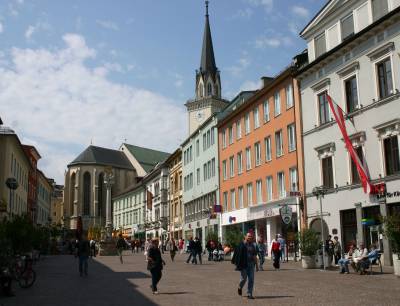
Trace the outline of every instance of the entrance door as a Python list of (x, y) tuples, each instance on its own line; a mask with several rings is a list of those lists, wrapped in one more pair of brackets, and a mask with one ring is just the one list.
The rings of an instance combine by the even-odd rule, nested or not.
[(349, 250), (349, 246), (352, 244), (356, 245), (357, 237), (357, 226), (356, 209), (351, 209), (349, 210), (345, 210), (341, 211), (341, 216), (342, 238), (342, 245), (345, 249), (345, 253)]

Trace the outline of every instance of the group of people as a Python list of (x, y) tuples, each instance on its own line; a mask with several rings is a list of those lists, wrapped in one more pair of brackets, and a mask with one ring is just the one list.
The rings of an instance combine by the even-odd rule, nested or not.
[(372, 263), (378, 259), (379, 254), (378, 250), (374, 244), (372, 244), (369, 251), (362, 242), (360, 244), (358, 249), (354, 244), (350, 245), (348, 253), (345, 254), (337, 261), (340, 266), (340, 273), (345, 274), (349, 274), (349, 265), (351, 265), (355, 272), (362, 274), (360, 275), (366, 274), (366, 271)]
[(202, 265), (202, 254), (203, 250), (201, 242), (198, 237), (194, 237), (196, 238), (194, 239), (191, 237), (190, 236), (187, 249), (189, 253), (189, 255), (186, 261), (187, 264), (191, 261), (192, 264), (197, 264), (197, 256), (199, 260), (200, 265), (201, 263)]

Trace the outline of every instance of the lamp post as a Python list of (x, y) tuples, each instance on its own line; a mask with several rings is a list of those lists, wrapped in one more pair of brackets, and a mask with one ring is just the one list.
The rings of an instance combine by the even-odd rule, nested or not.
[(112, 235), (112, 231), (113, 227), (112, 222), (111, 201), (111, 188), (115, 181), (114, 180), (114, 175), (112, 171), (112, 169), (107, 168), (104, 180), (104, 183), (106, 187), (106, 237), (107, 239), (111, 239)]
[(319, 213), (321, 228), (321, 234), (322, 248), (322, 252), (323, 260), (322, 258), (323, 269), (326, 270), (325, 261), (325, 244), (324, 235), (325, 237), (324, 228), (324, 224), (322, 206), (322, 199), (326, 193), (326, 190), (324, 186), (320, 186), (318, 187), (314, 187), (312, 192), (314, 196), (316, 196), (317, 199), (319, 199), (320, 209), (320, 215)]

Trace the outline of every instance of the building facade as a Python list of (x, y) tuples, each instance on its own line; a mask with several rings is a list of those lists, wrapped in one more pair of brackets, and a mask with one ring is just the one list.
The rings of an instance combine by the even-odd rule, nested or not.
[(59, 225), (64, 226), (64, 207), (63, 203), (64, 199), (63, 194), (64, 196), (64, 186), (62, 185), (57, 185), (53, 180), (52, 182), (53, 188), (53, 192), (51, 198), (51, 202), (50, 213), (51, 223), (54, 225)]
[[(314, 188), (322, 186), (325, 194), (322, 203), (323, 224), (325, 235), (338, 235), (346, 249), (352, 243), (377, 244), (384, 253), (385, 264), (390, 264), (390, 248), (385, 238), (381, 234), (380, 217), (400, 210), (400, 164), (399, 148), (400, 118), (399, 95), (400, 79), (399, 70), (400, 60), (398, 56), (400, 40), (400, 2), (395, 0), (358, 0), (356, 1), (329, 1), (325, 6), (311, 21), (300, 34), (308, 42), (308, 63), (300, 69), (298, 76), (302, 99), (303, 129), (307, 203), (310, 226), (321, 232), (320, 203), (313, 194)], [(371, 183), (385, 183), (387, 194), (379, 199), (375, 196), (364, 193), (354, 162), (350, 158), (341, 134), (328, 104), (327, 95), (331, 96), (333, 101), (342, 108), (345, 114), (348, 134), (360, 160), (368, 165)]]
[[(224, 233), (235, 227), (244, 233), (253, 230), (258, 238), (270, 243), (277, 233), (283, 234), (286, 239), (293, 242), (300, 225), (299, 205), (302, 204), (299, 196), (303, 190), (301, 132), (297, 81), (293, 78), (292, 66), (273, 79), (266, 78), (262, 88), (258, 91), (245, 102), (235, 108), (218, 123), (220, 199), (223, 211), (222, 218), (222, 225)], [(290, 221), (285, 225), (280, 215), (282, 207), (286, 207), (290, 214)]]
[(50, 213), (52, 198), (53, 190), (53, 186), (51, 182), (44, 174), (42, 171), (38, 170), (37, 198), (36, 224), (44, 226), (50, 224), (52, 219)]

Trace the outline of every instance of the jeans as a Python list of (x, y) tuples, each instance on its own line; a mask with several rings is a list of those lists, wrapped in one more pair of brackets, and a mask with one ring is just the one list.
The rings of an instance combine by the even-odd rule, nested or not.
[(258, 255), (259, 257), (259, 261), (260, 259), (259, 263), (260, 269), (263, 269), (263, 265), (265, 261), (265, 252), (261, 251), (261, 253), (260, 251)]
[(286, 247), (287, 246), (283, 245), (280, 251), (281, 251), (280, 257), (281, 261), (285, 262), (283, 261), (287, 260), (285, 259), (286, 255), (285, 257), (286, 253)]
[(252, 296), (253, 292), (254, 282), (254, 276), (255, 264), (253, 263), (249, 263), (246, 269), (243, 269), (239, 272), (241, 272), (239, 286), (239, 288), (243, 288), (245, 284), (247, 279), (248, 279), (248, 285), (247, 294), (250, 296)]
[(152, 280), (152, 288), (153, 292), (158, 291), (157, 289), (157, 285), (160, 280), (162, 276), (162, 270), (160, 269), (153, 269), (149, 272), (151, 272)]
[(342, 258), (338, 260), (338, 263), (341, 267), (341, 271), (342, 273), (346, 272), (349, 273), (349, 269), (348, 266), (350, 262), (349, 259)]
[(189, 263), (190, 259), (192, 259), (192, 263), (193, 261), (194, 263), (195, 259), (196, 256), (194, 251), (190, 251), (190, 252), (189, 256), (186, 262), (187, 263)]
[(197, 265), (197, 261), (196, 257), (198, 256), (199, 257), (199, 261), (201, 265), (202, 263), (202, 256), (201, 252), (195, 252), (194, 259), (194, 261)]
[(88, 274), (88, 256), (79, 256), (79, 270), (81, 277), (83, 273), (86, 275)]

